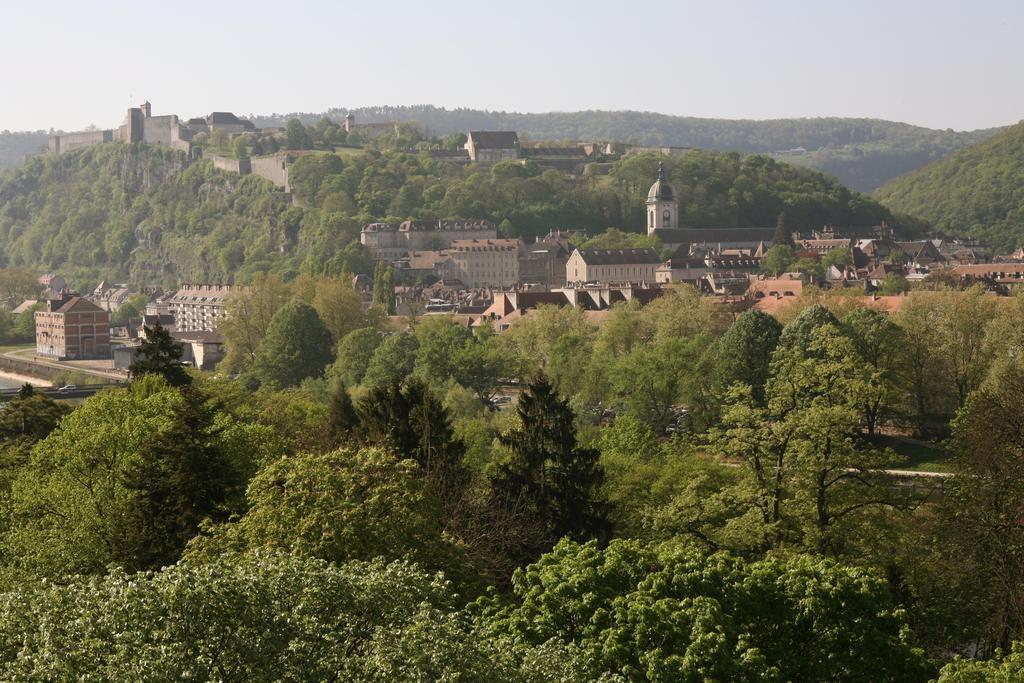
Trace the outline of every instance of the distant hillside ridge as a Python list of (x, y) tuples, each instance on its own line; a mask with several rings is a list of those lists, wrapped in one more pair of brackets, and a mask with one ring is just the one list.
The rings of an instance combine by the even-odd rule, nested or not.
[(503, 237), (531, 240), (553, 229), (580, 230), (595, 236), (610, 227), (641, 235), (645, 229), (648, 189), (662, 170), (675, 189), (681, 226), (707, 228), (765, 227), (809, 231), (825, 225), (865, 228), (886, 222), (902, 234), (920, 233), (925, 227), (813, 170), (788, 165), (763, 155), (700, 151), (665, 158), (643, 153), (607, 164), (596, 164), (576, 178), (529, 163), (506, 162), (492, 166), (454, 164), (430, 155), (394, 149), (337, 152), (311, 151), (299, 156), (288, 169), (291, 194), (279, 192), (268, 179), (219, 170), (212, 159), (189, 160), (187, 153), (161, 146), (115, 141), (57, 155), (33, 156), (21, 167), (0, 174), (0, 265), (18, 265), (61, 274), (78, 287), (104, 280), (171, 287), (180, 282), (244, 282), (267, 270), (288, 281), (300, 274), (372, 273), (374, 264), (361, 244), (361, 231), (367, 223), (452, 219), (487, 220), (495, 225)]
[(999, 128), (963, 132), (940, 130), (876, 119), (854, 118), (817, 118), (762, 120), (737, 120), (688, 117), (633, 111), (598, 111), (522, 113), (443, 108), (430, 105), (369, 107), (353, 109), (334, 108), (323, 113), (300, 113), (252, 117), (257, 126), (283, 126), (292, 116), (310, 124), (325, 116), (339, 121), (350, 112), (361, 123), (396, 121), (417, 123), (429, 134), (441, 136), (471, 130), (517, 130), (529, 140), (619, 141), (645, 145), (692, 147), (709, 150), (771, 154), (782, 161), (808, 166), (836, 176), (844, 185), (862, 192), (874, 190), (889, 180), (993, 135)]
[(1005, 130), (986, 140), (889, 183), (876, 192), (877, 198), (892, 209), (913, 214), (929, 221), (937, 231), (972, 235), (1002, 251), (1008, 251), (1024, 245), (1024, 121)]

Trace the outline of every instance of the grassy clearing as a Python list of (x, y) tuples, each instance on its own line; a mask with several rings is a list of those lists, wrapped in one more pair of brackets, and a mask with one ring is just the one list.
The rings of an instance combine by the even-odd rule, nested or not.
[(940, 445), (932, 443), (910, 440), (905, 440), (897, 437), (879, 436), (872, 441), (877, 448), (889, 448), (901, 457), (892, 463), (892, 468), (902, 470), (944, 472), (951, 471), (951, 461), (952, 454)]
[(23, 351), (32, 350), (35, 348), (33, 344), (15, 344), (13, 345), (0, 345), (0, 354), (6, 353), (14, 351)]

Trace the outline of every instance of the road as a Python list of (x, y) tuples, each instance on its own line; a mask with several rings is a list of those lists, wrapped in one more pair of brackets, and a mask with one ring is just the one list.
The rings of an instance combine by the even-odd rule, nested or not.
[(15, 360), (58, 369), (64, 371), (71, 371), (102, 378), (106, 380), (115, 380), (122, 383), (125, 379), (124, 375), (112, 370), (108, 371), (90, 368), (42, 359), (35, 356), (33, 347), (3, 352), (3, 356)]
[[(108, 384), (90, 384), (88, 385), (78, 385), (73, 389), (63, 391), (55, 387), (35, 387), (35, 393), (41, 393), (54, 399), (83, 399), (91, 396), (103, 389), (111, 388), (116, 385)], [(17, 396), (20, 390), (16, 388), (14, 389), (4, 389), (0, 390), (0, 401), (7, 401)]]

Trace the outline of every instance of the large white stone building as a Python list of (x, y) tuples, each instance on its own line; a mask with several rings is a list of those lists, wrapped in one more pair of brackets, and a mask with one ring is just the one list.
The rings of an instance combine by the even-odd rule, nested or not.
[(417, 221), (407, 220), (398, 225), (390, 223), (372, 223), (363, 227), (360, 236), (361, 243), (374, 259), (391, 261), (406, 256), (413, 251), (433, 251), (447, 249), (455, 240), (492, 240), (497, 238), (497, 229), (493, 222), (485, 220), (445, 220)]
[(229, 296), (244, 289), (238, 286), (215, 284), (184, 284), (168, 301), (169, 312), (174, 316), (176, 330), (180, 332), (213, 331), (219, 321), (225, 317), (225, 304)]
[(449, 261), (447, 265), (448, 276), (459, 280), (468, 287), (511, 287), (517, 284), (519, 279), (519, 260), (520, 242), (516, 239), (462, 239), (453, 241), (448, 249)]
[(575, 249), (566, 264), (566, 284), (574, 284), (594, 282), (607, 283), (656, 283), (656, 272), (663, 261), (653, 248), (634, 248), (632, 249)]

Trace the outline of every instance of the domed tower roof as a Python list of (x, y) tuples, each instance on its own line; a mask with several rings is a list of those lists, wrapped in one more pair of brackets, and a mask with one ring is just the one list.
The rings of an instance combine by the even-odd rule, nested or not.
[(659, 166), (657, 179), (650, 189), (648, 195), (648, 201), (675, 201), (675, 193), (674, 189), (668, 181), (664, 170), (663, 163), (659, 162)]

